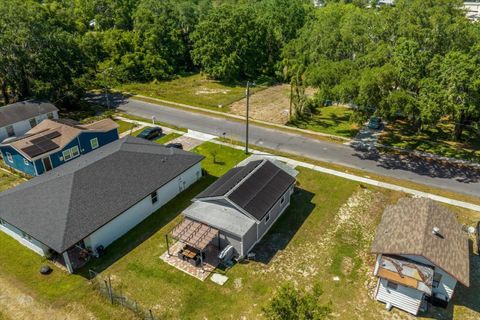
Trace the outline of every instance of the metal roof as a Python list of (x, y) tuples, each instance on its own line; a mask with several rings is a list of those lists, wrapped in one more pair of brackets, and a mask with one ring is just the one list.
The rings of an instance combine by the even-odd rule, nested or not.
[(27, 100), (19, 102), (0, 107), (0, 127), (8, 126), (21, 121), (28, 120), (37, 116), (51, 112), (58, 111), (58, 109), (52, 104), (46, 101), (34, 100)]
[(183, 211), (183, 215), (187, 217), (210, 225), (218, 229), (229, 232), (240, 237), (246, 234), (256, 222), (242, 213), (241, 213), (236, 209), (226, 205), (214, 202), (196, 201), (186, 209)]
[(73, 160), (55, 169), (0, 194), (0, 218), (11, 224), (51, 248), (60, 253), (66, 250), (118, 216), (141, 200), (202, 160), (202, 156), (181, 150), (165, 147), (156, 143), (132, 137), (127, 137), (111, 143), (95, 151)]
[(295, 181), (295, 178), (270, 161), (265, 159), (249, 162), (245, 166), (235, 168), (219, 179), (196, 197), (196, 200), (208, 199), (221, 197), (231, 202), (239, 208), (243, 210), (260, 222), (273, 206)]

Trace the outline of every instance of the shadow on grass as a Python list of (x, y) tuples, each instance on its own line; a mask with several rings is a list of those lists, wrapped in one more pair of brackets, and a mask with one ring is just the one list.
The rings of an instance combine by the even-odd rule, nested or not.
[(89, 269), (98, 273), (102, 272), (118, 260), (127, 254), (149, 238), (173, 220), (185, 209), (191, 204), (191, 199), (203, 190), (217, 179), (215, 176), (207, 175), (152, 214), (106, 248), (106, 254), (100, 258), (91, 260), (83, 268), (76, 270), (76, 273), (86, 278), (90, 278)]
[(454, 306), (462, 306), (467, 309), (478, 314), (480, 313), (480, 256), (473, 253), (473, 241), (469, 239), (470, 255), (470, 286), (466, 287), (458, 282), (454, 292), (454, 296), (447, 309), (435, 307), (429, 305), (429, 311), (422, 316), (432, 319), (452, 319), (456, 318), (461, 319), (467, 318), (468, 319), (472, 319), (471, 315), (465, 315), (463, 310), (459, 311), (459, 314), (454, 314)]
[(278, 251), (285, 249), (293, 237), (311, 213), (313, 212), (315, 205), (312, 201), (314, 194), (303, 189), (296, 188), (294, 193), (291, 198), (291, 202), (289, 207), (275, 223), (269, 231), (258, 244), (251, 250), (256, 253), (255, 260), (264, 264), (268, 264)]

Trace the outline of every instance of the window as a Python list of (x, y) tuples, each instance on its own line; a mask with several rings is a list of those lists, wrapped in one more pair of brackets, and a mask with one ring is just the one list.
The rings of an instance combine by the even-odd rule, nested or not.
[(13, 163), (13, 158), (11, 153), (7, 152), (6, 151), (6, 156), (8, 161), (12, 163)]
[(51, 112), (49, 113), (47, 113), (47, 118), (49, 119), (53, 119), (54, 117), (53, 113)]
[(72, 157), (76, 157), (79, 156), (80, 152), (79, 154), (79, 150), (78, 146), (75, 146), (70, 149), (71, 151), (71, 155)]
[(37, 124), (37, 122), (35, 118), (30, 119), (29, 121), (31, 128), (34, 128)]
[(66, 161), (70, 160), (72, 157), (71, 153), (71, 149), (66, 149), (68, 150), (63, 151), (63, 160)]
[(0, 225), (5, 225), (6, 224), (4, 220), (0, 219)]
[(281, 202), (282, 206), (285, 201), (285, 197), (284, 195), (281, 199), (280, 204)]
[(153, 191), (155, 192), (151, 193), (151, 198), (152, 204), (156, 204), (154, 203), (158, 202), (158, 196), (157, 191)]
[(13, 126), (9, 125), (11, 126), (7, 126), (6, 128), (7, 134), (8, 137), (12, 137), (15, 136), (15, 132)]
[(433, 282), (432, 284), (433, 288), (438, 288), (439, 285), (441, 281), (442, 277), (442, 275), (438, 273), (434, 273), (433, 278)]
[(265, 222), (268, 222), (270, 218), (270, 216), (268, 213), (265, 219)]
[(91, 148), (94, 149), (98, 148), (99, 146), (98, 138), (94, 138), (90, 140)]
[(29, 165), (29, 161), (26, 159), (24, 159), (24, 163), (27, 167)]
[(394, 290), (397, 290), (398, 289), (398, 285), (395, 283), (388, 281), (387, 284), (387, 288)]

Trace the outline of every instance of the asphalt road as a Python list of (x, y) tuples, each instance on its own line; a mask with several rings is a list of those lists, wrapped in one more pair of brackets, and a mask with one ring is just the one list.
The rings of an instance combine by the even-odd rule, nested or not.
[[(417, 158), (406, 159), (398, 156), (357, 149), (352, 146), (332, 143), (306, 137), (301, 135), (283, 132), (254, 125), (250, 125), (250, 144), (264, 147), (332, 163), (363, 170), (381, 175), (388, 176), (475, 196), (480, 196), (480, 172), (446, 164), (435, 161), (428, 161)], [(109, 103), (125, 113), (150, 119), (153, 115), (159, 121), (194, 130), (219, 136), (225, 133), (227, 138), (232, 138), (239, 141), (245, 141), (245, 125), (239, 122), (205, 115), (136, 100), (118, 97), (112, 97)], [(93, 97), (98, 102), (102, 102), (102, 97)]]

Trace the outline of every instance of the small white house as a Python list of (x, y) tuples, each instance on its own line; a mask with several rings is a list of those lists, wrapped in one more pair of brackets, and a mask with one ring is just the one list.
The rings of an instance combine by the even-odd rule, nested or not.
[(375, 298), (386, 304), (387, 309), (394, 307), (401, 309), (415, 315), (420, 311), (427, 311), (428, 303), (445, 308), (452, 298), (458, 281), (465, 286), (469, 286), (469, 253), (467, 236), (458, 223), (454, 214), (444, 207), (428, 199), (422, 198), (411, 199), (403, 198), (396, 205), (387, 207), (384, 213), (372, 246), (372, 250), (377, 256), (374, 273), (378, 280)]
[(27, 100), (0, 107), (0, 142), (8, 138), (23, 136), (28, 131), (45, 119), (58, 119), (58, 109), (53, 104), (43, 101), (31, 100)]
[(57, 257), (58, 261), (65, 264), (70, 273), (80, 266), (85, 253), (99, 254), (101, 247), (106, 248), (113, 242), (160, 208), (199, 179), (202, 175), (201, 164), (202, 156), (129, 136), (111, 143), (7, 191), (0, 193), (0, 229), (40, 255)]

